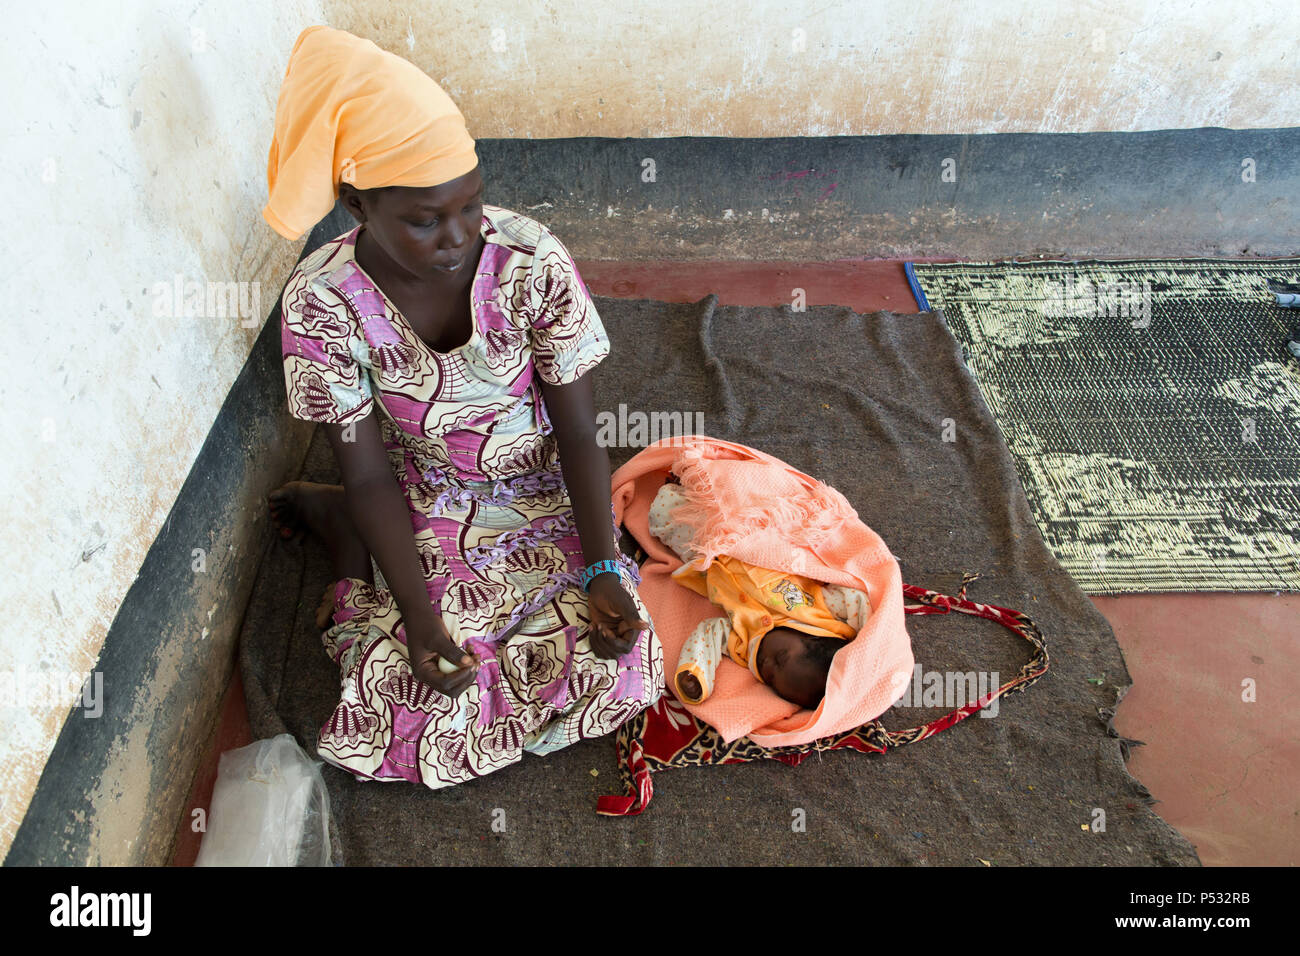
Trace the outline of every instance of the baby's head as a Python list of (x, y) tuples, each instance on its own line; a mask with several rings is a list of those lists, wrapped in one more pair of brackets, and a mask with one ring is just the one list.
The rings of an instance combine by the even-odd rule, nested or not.
[(823, 698), (831, 661), (835, 653), (847, 643), (839, 638), (810, 635), (787, 627), (776, 627), (764, 636), (760, 644), (756, 663), (757, 669), (764, 683), (781, 697), (809, 709), (815, 709)]

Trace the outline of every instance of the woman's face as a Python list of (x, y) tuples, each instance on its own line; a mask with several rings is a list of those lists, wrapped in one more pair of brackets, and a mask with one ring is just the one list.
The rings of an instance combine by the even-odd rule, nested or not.
[(340, 197), (353, 216), (363, 223), (372, 243), (390, 261), (385, 265), (401, 278), (437, 281), (452, 281), (471, 272), (476, 263), (470, 258), (478, 253), (482, 215), (483, 181), (478, 167), (453, 181), (431, 187), (393, 187), (386, 189), (359, 191), (346, 184), (340, 185)]

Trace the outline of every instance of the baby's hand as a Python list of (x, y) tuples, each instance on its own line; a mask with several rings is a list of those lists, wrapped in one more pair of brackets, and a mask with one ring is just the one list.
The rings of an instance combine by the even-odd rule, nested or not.
[(684, 695), (687, 700), (692, 701), (697, 701), (702, 695), (702, 688), (698, 678), (693, 674), (688, 672), (678, 673), (676, 678), (679, 694)]

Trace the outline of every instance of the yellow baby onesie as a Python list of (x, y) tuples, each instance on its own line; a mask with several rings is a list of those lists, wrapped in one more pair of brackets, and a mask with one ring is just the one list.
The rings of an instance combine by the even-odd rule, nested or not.
[[(814, 635), (852, 639), (858, 631), (835, 617), (828, 607), (822, 585), (802, 576), (760, 568), (728, 556), (718, 556), (704, 573), (685, 565), (674, 574), (674, 579), (711, 600), (727, 613), (727, 623), (726, 652), (734, 662), (745, 667), (761, 681), (757, 665), (758, 651), (763, 637), (775, 627), (787, 627)], [(696, 630), (684, 646), (677, 673), (693, 673), (704, 689), (700, 701), (709, 696), (721, 648), (714, 627)]]

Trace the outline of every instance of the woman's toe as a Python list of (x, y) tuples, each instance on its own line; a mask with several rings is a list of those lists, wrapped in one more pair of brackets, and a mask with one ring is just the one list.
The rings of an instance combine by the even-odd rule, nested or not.
[(316, 625), (318, 629), (324, 630), (330, 627), (334, 602), (334, 586), (332, 582), (324, 591), (316, 612)]

